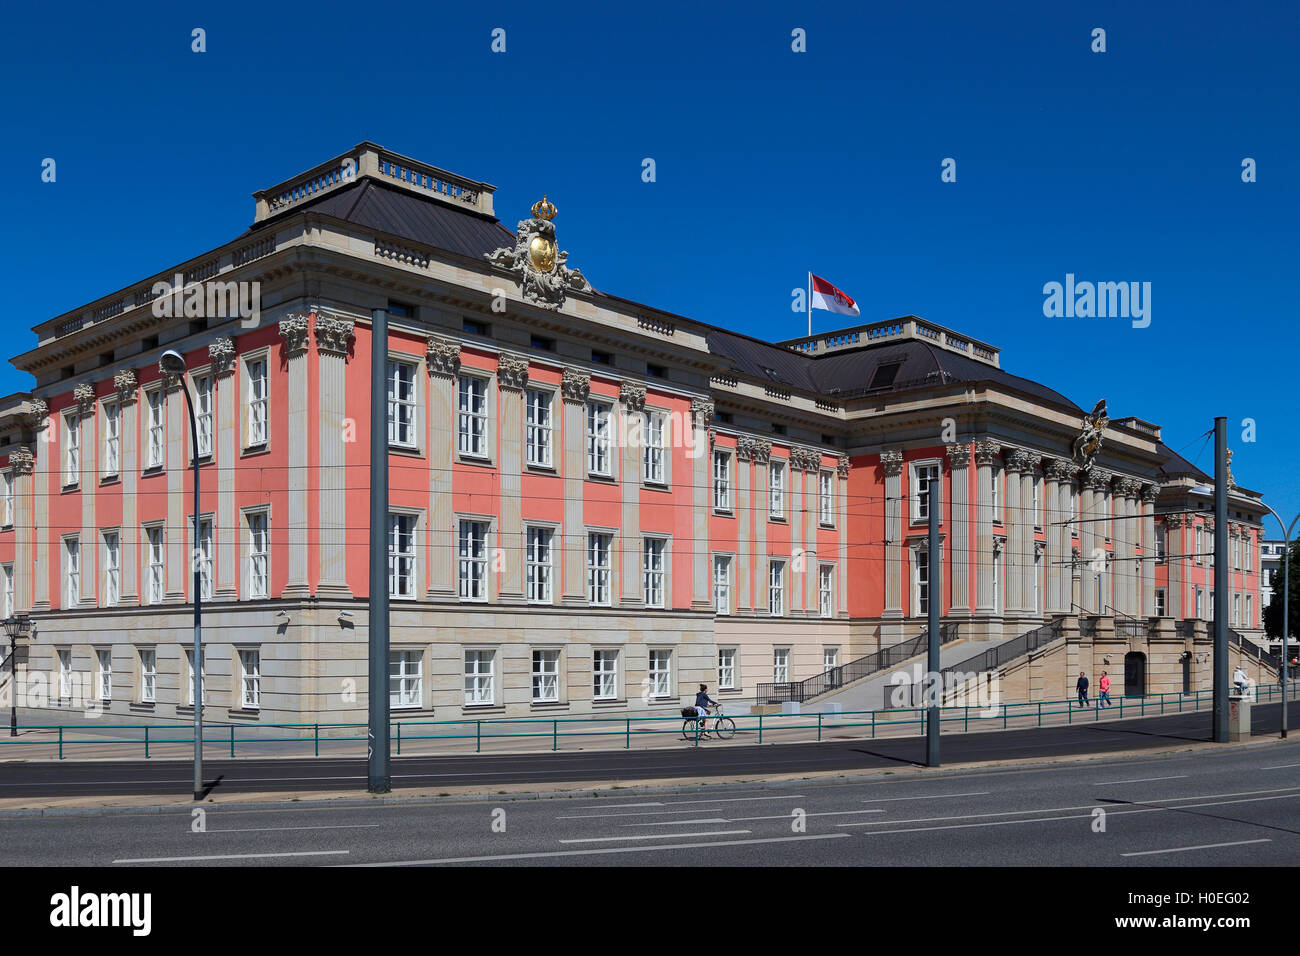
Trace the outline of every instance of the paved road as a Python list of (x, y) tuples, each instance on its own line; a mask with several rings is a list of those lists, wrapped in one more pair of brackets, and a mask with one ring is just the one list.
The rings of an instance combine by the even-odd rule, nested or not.
[[(0, 865), (163, 866), (250, 866), (346, 864), (535, 866), (554, 865), (857, 865), (1293, 866), (1300, 861), (1300, 745), (1299, 741), (1265, 748), (1241, 748), (1004, 770), (982, 769), (935, 775), (879, 776), (861, 781), (797, 781), (766, 785), (728, 784), (689, 793), (619, 791), (617, 795), (454, 801), (318, 802), (272, 808), (216, 804), (204, 808), (203, 832), (195, 832), (190, 806), (155, 812), (22, 817), (0, 813)], [(1233, 890), (1233, 873), (1212, 871), (1213, 887), (1188, 885), (1183, 889)]]
[[(924, 759), (922, 738), (902, 739), (853, 739), (811, 744), (739, 746), (734, 742), (708, 741), (697, 749), (686, 745), (670, 751), (633, 751), (397, 758), (393, 762), (393, 787), (492, 786), (610, 780), (623, 783), (669, 779), (700, 781), (713, 777), (761, 779), (790, 774), (909, 766)], [(1206, 712), (1089, 725), (946, 736), (942, 750), (945, 765), (987, 761), (1102, 754), (1206, 741), (1210, 734), (1210, 714)], [(8, 763), (0, 783), (0, 798), (69, 796), (186, 794), (192, 791), (192, 765), (186, 761), (147, 761)], [(366, 764), (361, 759), (308, 758), (205, 761), (205, 779), (214, 794), (298, 790), (343, 790), (365, 788)], [(1256, 706), (1253, 714), (1256, 734), (1275, 732), (1280, 716), (1280, 704)], [(1291, 702), (1290, 724), (1300, 722), (1300, 702)]]

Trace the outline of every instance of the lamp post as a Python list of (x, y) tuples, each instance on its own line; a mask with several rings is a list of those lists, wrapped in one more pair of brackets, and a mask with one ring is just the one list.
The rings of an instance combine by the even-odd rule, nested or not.
[(1283, 532), (1284, 544), (1282, 565), (1283, 573), (1283, 608), (1282, 651), (1280, 671), (1281, 675), (1281, 737), (1286, 739), (1288, 730), (1287, 695), (1289, 608), (1289, 569), (1290, 557), (1289, 540), (1291, 532), (1300, 518), (1300, 513), (1294, 518), (1289, 526), (1284, 525), (1283, 520), (1273, 508), (1265, 504), (1263, 505), (1277, 521)]
[[(194, 623), (192, 669), (194, 708), (194, 768), (193, 791), (195, 800), (202, 800), (202, 748), (203, 744), (202, 715), (203, 702), (202, 683), (203, 665), (201, 635), (201, 569), (197, 554), (192, 553)], [(183, 357), (176, 350), (168, 350), (160, 357), (159, 368), (165, 374), (174, 375), (181, 379), (190, 424), (193, 471), (193, 540), (195, 553), (200, 547), (200, 479), (196, 416), (188, 386), (184, 382), (186, 367)]]
[(17, 737), (17, 723), (16, 704), (17, 698), (16, 647), (18, 638), (26, 636), (30, 628), (30, 620), (26, 614), (11, 616), (4, 620), (4, 627), (10, 642), (10, 668), (11, 686), (10, 690), (11, 704), (10, 737)]

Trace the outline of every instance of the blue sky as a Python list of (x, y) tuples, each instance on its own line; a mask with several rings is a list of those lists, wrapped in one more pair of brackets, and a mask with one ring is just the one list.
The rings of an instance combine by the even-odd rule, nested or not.
[[(6, 148), (0, 154), (5, 219), (0, 274), (9, 299), (2, 319), (12, 355), (35, 344), (29, 327), (227, 241), (252, 222), (251, 194), (367, 139), (497, 186), (496, 212), (510, 228), (544, 190), (557, 203), (559, 243), (597, 288), (774, 340), (803, 334), (806, 319), (789, 308), (810, 267), (858, 299), (864, 322), (913, 313), (1000, 346), (1004, 368), (1049, 384), (1087, 408), (1105, 396), (1113, 417), (1133, 415), (1162, 424), (1166, 441), (1210, 470), (1211, 452), (1198, 437), (1227, 415), (1236, 476), (1289, 517), (1300, 509), (1300, 430), (1294, 380), (1300, 361), (1295, 295), (1300, 147), (1300, 6), (1289, 3), (748, 4), (714, 12), (700, 4), (366, 5), (319, 3), (20, 7), (8, 11), (0, 48)], [(1042, 286), (1069, 273), (1082, 280), (1151, 282), (1151, 326), (1135, 330), (1126, 319), (1044, 318)], [(31, 380), (7, 366), (0, 373), (0, 394), (26, 388)], [(44, 157), (57, 160), (57, 183), (39, 181)], [(207, 53), (190, 52), (192, 28), (207, 31)], [(957, 160), (957, 182), (940, 182), (943, 158)], [(1258, 182), (1241, 182), (1243, 158), (1257, 160)], [(491, 30), (506, 29), (506, 53), (491, 53)], [(806, 30), (807, 53), (791, 52), (793, 28)], [(1093, 28), (1106, 29), (1106, 53), (1091, 52)], [(642, 159), (655, 159), (657, 181), (642, 182)], [(1256, 421), (1256, 442), (1240, 438), (1245, 418)], [(847, 324), (818, 312), (815, 330)]]

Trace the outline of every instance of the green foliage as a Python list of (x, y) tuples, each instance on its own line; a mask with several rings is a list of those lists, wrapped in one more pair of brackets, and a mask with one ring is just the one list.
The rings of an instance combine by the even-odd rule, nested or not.
[[(1289, 567), (1289, 596), (1288, 615), (1289, 633), (1293, 638), (1300, 630), (1300, 540), (1292, 543), (1288, 557)], [(1273, 590), (1271, 603), (1264, 609), (1263, 622), (1266, 633), (1271, 637), (1280, 638), (1282, 634), (1283, 618), (1283, 573), (1281, 567), (1272, 575), (1271, 586)]]

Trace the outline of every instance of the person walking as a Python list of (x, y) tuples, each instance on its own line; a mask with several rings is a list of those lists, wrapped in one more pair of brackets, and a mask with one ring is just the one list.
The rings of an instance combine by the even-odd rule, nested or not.
[(1079, 708), (1088, 706), (1088, 694), (1089, 682), (1084, 672), (1081, 671), (1078, 679), (1076, 683), (1076, 689), (1078, 693)]
[(1104, 707), (1113, 706), (1109, 694), (1111, 682), (1107, 672), (1104, 670), (1099, 680), (1099, 696), (1098, 701), (1100, 707)]

